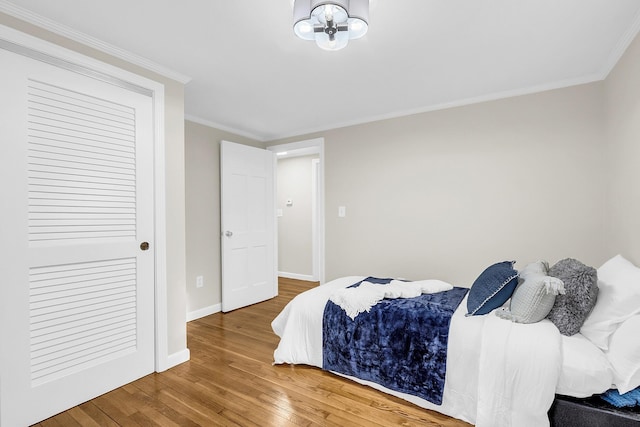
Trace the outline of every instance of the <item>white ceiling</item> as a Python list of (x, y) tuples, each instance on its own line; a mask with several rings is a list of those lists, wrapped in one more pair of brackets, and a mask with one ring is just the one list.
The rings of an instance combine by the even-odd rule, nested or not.
[(0, 0), (0, 9), (83, 41), (98, 44), (108, 51), (135, 60), (149, 60), (178, 77), (191, 77), (185, 88), (185, 113), (188, 118), (264, 141), (397, 116), (600, 80), (605, 78), (640, 28), (640, 0), (371, 0), (369, 34), (337, 52), (324, 52), (313, 43), (297, 39), (292, 32), (292, 0), (14, 0), (10, 3)]

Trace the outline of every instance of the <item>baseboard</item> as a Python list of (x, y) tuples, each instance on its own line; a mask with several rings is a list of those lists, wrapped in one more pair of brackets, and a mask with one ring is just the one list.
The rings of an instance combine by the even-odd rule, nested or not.
[(204, 308), (189, 312), (186, 315), (186, 321), (189, 322), (213, 314), (217, 313), (221, 311), (221, 304), (215, 304)]
[(312, 275), (306, 275), (302, 274), (294, 273), (283, 272), (279, 271), (278, 274), (279, 277), (307, 281), (315, 281)]
[(169, 355), (166, 361), (167, 364), (164, 370), (169, 369), (190, 360), (190, 349), (186, 348), (178, 352)]

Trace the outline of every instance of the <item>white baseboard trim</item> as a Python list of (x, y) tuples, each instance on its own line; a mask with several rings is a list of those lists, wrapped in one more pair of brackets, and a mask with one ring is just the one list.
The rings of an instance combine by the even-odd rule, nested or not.
[(221, 304), (215, 304), (210, 306), (190, 312), (186, 313), (186, 321), (189, 322), (209, 315), (217, 313), (221, 311)]
[(302, 274), (294, 273), (283, 272), (279, 271), (277, 276), (281, 277), (300, 280), (307, 281), (315, 281), (312, 275), (306, 275)]
[(178, 352), (169, 355), (166, 361), (166, 366), (164, 366), (164, 370), (169, 369), (190, 360), (190, 349), (186, 348)]

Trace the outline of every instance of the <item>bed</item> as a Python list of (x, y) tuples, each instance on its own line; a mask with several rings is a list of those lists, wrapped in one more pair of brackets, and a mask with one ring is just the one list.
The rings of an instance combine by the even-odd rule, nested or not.
[[(374, 302), (369, 308), (349, 311), (350, 306), (340, 307), (349, 319), (338, 323), (333, 316), (329, 325), (325, 324), (328, 307), (339, 301), (344, 292), (376, 279), (358, 276), (340, 278), (296, 296), (272, 322), (272, 328), (281, 339), (274, 353), (274, 364), (303, 364), (322, 368), (403, 399), (426, 409), (433, 410), (481, 427), (567, 425), (557, 420), (578, 418), (570, 412), (577, 407), (587, 408), (590, 404), (581, 400), (619, 385), (620, 391), (628, 391), (640, 385), (640, 344), (628, 343), (638, 341), (634, 334), (640, 324), (640, 270), (619, 255), (607, 262), (596, 272), (600, 278), (594, 288), (574, 292), (570, 275), (592, 281), (595, 273), (589, 270), (562, 272), (568, 292), (561, 294), (549, 272), (548, 265), (542, 262), (528, 265), (519, 272), (513, 268), (514, 262), (497, 263), (489, 267), (481, 274), (451, 313), (446, 336), (446, 368), (440, 398), (422, 394), (369, 376), (327, 367), (327, 343), (322, 340), (338, 324), (378, 316), (375, 312), (382, 304)], [(567, 321), (567, 313), (574, 317), (581, 309), (580, 332), (567, 334), (566, 328), (575, 328), (575, 322)], [(557, 290), (553, 303), (549, 303), (549, 288)], [(443, 291), (436, 288), (433, 294), (456, 291), (454, 286)], [(583, 291), (577, 303), (568, 298)], [(543, 269), (544, 276), (528, 273)], [(496, 275), (495, 265), (506, 271)], [(537, 291), (526, 285), (536, 281)], [(566, 307), (556, 307), (562, 298)]]

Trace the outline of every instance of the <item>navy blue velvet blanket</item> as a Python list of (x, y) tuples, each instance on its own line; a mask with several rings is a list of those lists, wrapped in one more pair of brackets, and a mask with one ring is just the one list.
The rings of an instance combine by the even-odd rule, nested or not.
[[(441, 405), (445, 381), (448, 338), (451, 317), (469, 289), (456, 287), (452, 290), (405, 299), (384, 299), (371, 308), (370, 312), (362, 312), (352, 321), (341, 308), (329, 300), (325, 306), (323, 322), (323, 369), (332, 371), (371, 381), (396, 391), (418, 396), (435, 404)], [(368, 277), (366, 281), (385, 285), (392, 279), (379, 279)], [(353, 287), (359, 286), (361, 282), (357, 282)]]

